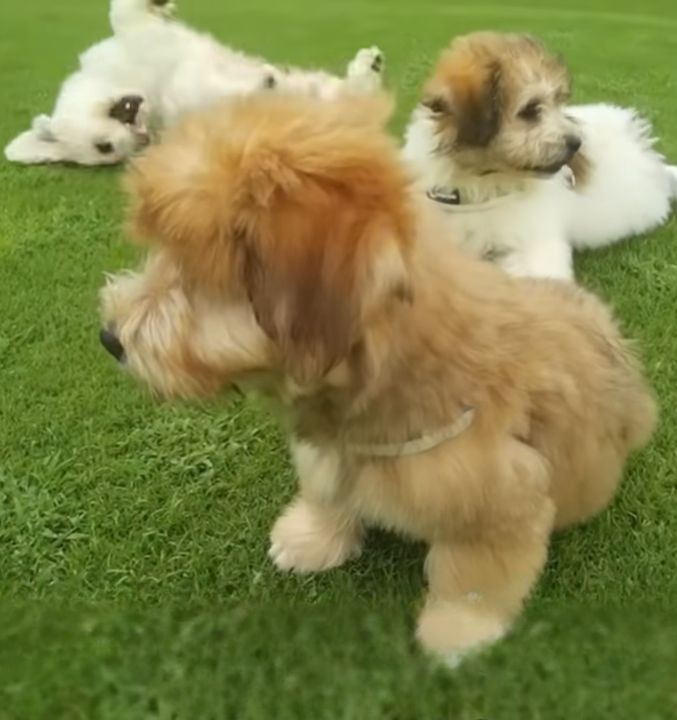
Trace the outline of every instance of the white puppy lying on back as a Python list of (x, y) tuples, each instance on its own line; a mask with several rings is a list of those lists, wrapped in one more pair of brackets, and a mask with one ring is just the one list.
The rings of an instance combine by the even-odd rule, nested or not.
[(86, 165), (114, 164), (123, 161), (148, 142), (156, 132), (176, 121), (183, 113), (208, 106), (225, 97), (253, 92), (266, 88), (331, 97), (342, 92), (373, 92), (380, 88), (384, 57), (377, 48), (361, 50), (349, 66), (347, 78), (339, 78), (326, 73), (272, 67), (261, 59), (248, 56), (223, 46), (213, 39), (171, 19), (173, 6), (165, 0), (111, 0), (110, 17), (114, 35), (93, 46), (80, 56), (80, 68), (63, 83), (52, 116), (41, 115), (35, 118), (30, 129), (19, 136), (6, 147), (5, 154), (10, 161), (27, 164), (70, 162)]
[(472, 253), (493, 260), (512, 274), (573, 279), (572, 248), (597, 247), (650, 230), (664, 222), (670, 214), (671, 202), (677, 195), (677, 171), (652, 149), (651, 126), (631, 110), (605, 105), (569, 107), (570, 75), (561, 61), (548, 53), (541, 44), (528, 36), (479, 33), (457, 39), (443, 54), (408, 129), (405, 152), (427, 192), (447, 214), (450, 235)]

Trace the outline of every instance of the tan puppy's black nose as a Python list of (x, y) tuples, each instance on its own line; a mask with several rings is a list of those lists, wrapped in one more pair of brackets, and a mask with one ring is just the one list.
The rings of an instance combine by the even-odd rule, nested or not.
[(566, 136), (566, 145), (568, 150), (572, 156), (581, 148), (582, 142), (581, 138), (577, 136), (573, 135)]
[(100, 332), (100, 341), (103, 346), (118, 362), (122, 362), (124, 359), (125, 353), (123, 345), (114, 333), (108, 329), (103, 328)]

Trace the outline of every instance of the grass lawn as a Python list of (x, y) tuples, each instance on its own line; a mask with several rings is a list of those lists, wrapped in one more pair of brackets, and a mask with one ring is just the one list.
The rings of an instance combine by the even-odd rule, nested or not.
[[(412, 642), (413, 622), (422, 592), (422, 548), (375, 532), (361, 560), (326, 575), (304, 578), (277, 575), (266, 557), (268, 528), (295, 488), (283, 437), (254, 402), (198, 408), (156, 405), (116, 370), (98, 346), (97, 292), (104, 273), (134, 262), (134, 251), (124, 244), (119, 170), (13, 167), (1, 159), (0, 180), (0, 720), (458, 720), (657, 719), (677, 717), (677, 253), (677, 220), (650, 236), (578, 259), (579, 278), (614, 304), (628, 332), (639, 338), (662, 404), (662, 428), (651, 447), (633, 460), (616, 504), (593, 524), (555, 539), (547, 571), (512, 637), (451, 675), (426, 661)], [(455, 3), (448, 0), (248, 0), (244, 2), (184, 0), (182, 17), (236, 46), (281, 61), (340, 68), (359, 46), (378, 43), (388, 54), (390, 81), (401, 103), (395, 129), (400, 130), (438, 50), (455, 34), (482, 28), (533, 31), (566, 55), (574, 71), (577, 100), (606, 100), (636, 105), (654, 121), (665, 153), (677, 160), (677, 6), (673, 0), (568, 0), (502, 0)], [(58, 85), (80, 51), (106, 33), (107, 0), (3, 1), (0, 6), (0, 147), (52, 102)]]

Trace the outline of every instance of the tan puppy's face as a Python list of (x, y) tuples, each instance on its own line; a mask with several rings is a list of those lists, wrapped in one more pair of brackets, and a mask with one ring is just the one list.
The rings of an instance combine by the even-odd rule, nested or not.
[(191, 397), (212, 394), (254, 376), (314, 387), (358, 346), (367, 325), (391, 304), (407, 298), (407, 257), (413, 222), (409, 208), (409, 179), (402, 169), (397, 149), (382, 129), (390, 104), (374, 98), (331, 102), (266, 94), (237, 101), (187, 120), (137, 162), (127, 178), (133, 201), (132, 220), (136, 234), (149, 240), (152, 250), (142, 271), (113, 277), (102, 291), (103, 345), (137, 377), (163, 396)]
[(566, 105), (570, 95), (570, 77), (565, 65), (546, 51), (540, 43), (529, 36), (478, 33), (457, 39), (442, 55), (432, 78), (426, 86), (423, 102), (431, 111), (438, 127), (441, 153), (452, 154), (455, 163), (469, 172), (481, 175), (496, 172), (511, 172), (549, 175), (558, 171), (573, 158), (582, 143), (575, 124), (566, 114)]

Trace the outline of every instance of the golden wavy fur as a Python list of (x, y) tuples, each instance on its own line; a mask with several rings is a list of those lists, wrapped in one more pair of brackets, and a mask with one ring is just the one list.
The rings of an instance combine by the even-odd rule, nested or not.
[[(319, 571), (342, 564), (358, 552), (364, 525), (379, 525), (428, 542), (428, 596), (419, 621), (418, 636), (425, 647), (452, 656), (504, 635), (541, 572), (552, 530), (586, 520), (604, 508), (614, 496), (628, 454), (648, 441), (655, 423), (655, 402), (608, 310), (589, 293), (557, 282), (512, 279), (486, 263), (456, 253), (438, 224), (436, 209), (417, 199), (394, 142), (382, 130), (388, 103), (369, 99), (332, 103), (268, 95), (242, 100), (188, 120), (136, 164), (129, 177), (133, 226), (152, 246), (146, 269), (112, 279), (102, 292), (103, 322), (119, 338), (128, 370), (163, 395), (213, 394), (234, 384), (261, 389), (283, 405), (300, 482), (300, 494), (276, 523), (271, 536), (271, 557), (282, 570)], [(364, 446), (405, 443), (447, 427), (469, 407), (476, 409), (473, 422), (465, 432), (422, 453), (391, 458), (364, 455)]]

